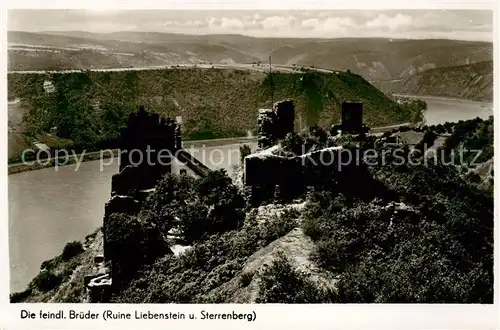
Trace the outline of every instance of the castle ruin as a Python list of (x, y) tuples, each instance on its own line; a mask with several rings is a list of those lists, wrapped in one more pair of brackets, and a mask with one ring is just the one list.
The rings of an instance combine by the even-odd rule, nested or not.
[[(258, 117), (258, 152), (246, 156), (244, 160), (244, 182), (250, 192), (250, 204), (256, 206), (265, 201), (275, 198), (292, 198), (303, 193), (307, 186), (313, 186), (337, 176), (341, 172), (347, 175), (353, 174), (353, 165), (360, 166), (356, 160), (347, 159), (352, 156), (344, 152), (341, 146), (326, 148), (292, 157), (283, 156), (278, 154), (279, 146), (275, 145), (278, 140), (285, 138), (287, 134), (293, 133), (294, 127), (295, 110), (293, 101), (287, 100), (276, 103), (273, 110), (269, 109), (260, 109)], [(363, 124), (362, 119), (363, 110), (362, 103), (352, 102), (343, 102), (342, 107), (342, 120), (340, 125), (333, 125), (332, 132), (337, 130), (347, 134), (361, 134), (367, 131), (367, 127)]]
[[(172, 166), (174, 157), (187, 166), (195, 175), (204, 176), (209, 173), (210, 169), (197, 160), (182, 148), (181, 131), (180, 124), (170, 118), (162, 118), (157, 114), (150, 114), (141, 106), (139, 111), (130, 115), (126, 126), (120, 130), (119, 146), (120, 150), (120, 158), (119, 173), (112, 176), (111, 191), (111, 199), (106, 203), (103, 222), (104, 226), (113, 213), (119, 213), (136, 216), (140, 212), (142, 204), (158, 183), (164, 176), (172, 172)], [(90, 302), (106, 302), (109, 298), (113, 282), (111, 276), (113, 272), (113, 257), (110, 248), (104, 231), (103, 257), (96, 256), (95, 267), (91, 274), (86, 275), (84, 282)]]
[[(165, 175), (172, 172), (172, 161), (174, 157), (183, 163), (197, 176), (206, 176), (211, 170), (182, 148), (180, 123), (170, 118), (161, 118), (156, 114), (150, 114), (142, 106), (138, 112), (130, 115), (126, 126), (120, 130), (120, 161), (119, 172), (112, 177), (111, 198), (105, 206), (105, 212), (103, 221), (104, 227), (113, 213), (120, 213), (133, 216), (139, 215), (142, 204), (158, 183)], [(305, 188), (322, 182), (341, 170), (321, 164), (333, 164), (334, 160), (343, 161), (342, 147), (332, 147), (293, 157), (286, 157), (275, 154), (278, 148), (276, 142), (294, 132), (295, 109), (292, 99), (274, 103), (273, 109), (260, 109), (258, 117), (258, 152), (244, 157), (244, 183), (250, 190), (250, 204), (259, 204), (264, 201), (277, 198), (290, 199), (303, 193)], [(113, 258), (104, 230), (103, 255), (96, 257), (94, 270), (84, 278), (90, 302), (108, 302), (112, 288)], [(343, 105), (342, 127), (346, 132), (358, 132), (362, 130), (362, 105), (358, 104)], [(115, 281), (119, 282), (118, 275), (115, 271)]]

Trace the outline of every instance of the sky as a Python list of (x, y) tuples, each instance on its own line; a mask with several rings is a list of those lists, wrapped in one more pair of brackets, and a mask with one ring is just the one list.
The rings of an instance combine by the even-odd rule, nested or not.
[(44, 31), (83, 31), (104, 33), (122, 31), (139, 31), (196, 34), (239, 34), (257, 37), (341, 38), (346, 37), (372, 37), (420, 39), (427, 38), (437, 38), (488, 41), (493, 41), (493, 12), (486, 10), (382, 10), (378, 11), (366, 10), (328, 10), (324, 11), (314, 10), (267, 11), (241, 10), (236, 11), (210, 10), (199, 11), (187, 10), (76, 10), (57, 9), (34, 10), (17, 9), (8, 11), (8, 30), (37, 32)]

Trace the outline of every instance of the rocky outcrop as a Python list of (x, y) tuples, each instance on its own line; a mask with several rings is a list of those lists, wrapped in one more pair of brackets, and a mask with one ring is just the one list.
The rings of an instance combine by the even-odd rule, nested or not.
[(110, 269), (105, 262), (104, 255), (100, 254), (94, 257), (94, 265), (91, 273), (86, 275), (84, 278), (84, 284), (86, 289), (87, 301), (90, 303), (95, 303), (108, 302), (110, 298), (111, 294), (111, 287), (112, 281), (111, 276)]
[(321, 288), (335, 289), (336, 278), (333, 274), (321, 269), (312, 261), (310, 257), (315, 248), (315, 244), (300, 228), (296, 228), (284, 236), (276, 240), (265, 247), (259, 250), (249, 257), (242, 270), (236, 277), (209, 292), (207, 298), (226, 303), (255, 303), (259, 293), (259, 287), (260, 275), (266, 265), (270, 265), (280, 254), (284, 254), (295, 269), (300, 271), (307, 275), (307, 277)]

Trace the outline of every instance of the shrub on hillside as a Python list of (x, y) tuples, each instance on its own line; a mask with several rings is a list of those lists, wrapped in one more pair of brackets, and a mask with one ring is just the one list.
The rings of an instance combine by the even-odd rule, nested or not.
[(243, 209), (245, 205), (243, 197), (227, 175), (224, 170), (212, 171), (208, 176), (197, 180), (193, 188), (197, 197), (188, 205), (186, 205), (179, 210), (180, 228), (186, 242), (190, 243), (201, 239), (206, 235), (224, 232), (236, 229), (243, 225), (244, 212)]
[(196, 179), (186, 176), (167, 175), (157, 186), (156, 190), (147, 200), (141, 212), (141, 216), (156, 224), (161, 231), (166, 232), (175, 227), (180, 229), (184, 241), (188, 244), (201, 239), (206, 235), (228, 231), (241, 227), (243, 223), (245, 201), (243, 197), (227, 175), (224, 170), (218, 170), (210, 173), (207, 177)]
[(52, 271), (47, 270), (45, 271), (41, 271), (32, 281), (30, 286), (34, 287), (43, 292), (46, 292), (51, 290), (58, 286), (62, 281), (62, 277), (52, 272)]
[(320, 266), (334, 272), (341, 274), (335, 301), (346, 303), (424, 303), (440, 302), (455, 303), (488, 303), (492, 301), (493, 237), (493, 200), (461, 179), (453, 166), (437, 165), (408, 167), (406, 171), (394, 172), (387, 168), (385, 177), (379, 176), (387, 186), (396, 191), (396, 195), (351, 203), (347, 200), (317, 196), (310, 208), (303, 223), (305, 233), (315, 240), (317, 246), (316, 257)]
[(254, 277), (255, 273), (256, 272), (244, 272), (246, 273), (242, 273), (240, 278), (240, 282), (243, 287), (247, 287), (252, 281)]
[(84, 250), (82, 245), (81, 242), (75, 241), (66, 244), (63, 250), (63, 252), (61, 256), (64, 261), (66, 261), (79, 254), (83, 252)]
[(302, 138), (299, 134), (295, 133), (288, 133), (285, 137), (281, 142), (281, 146), (285, 152), (289, 152), (293, 154), (294, 155), (301, 155), (304, 151), (304, 150), (303, 146), (304, 142)]
[[(117, 303), (180, 303), (211, 302), (207, 295), (210, 291), (226, 282), (238, 274), (241, 270), (249, 256), (270, 243), (277, 238), (274, 231), (271, 236), (268, 228), (269, 222), (261, 223), (257, 222), (254, 215), (249, 215), (245, 221), (243, 228), (207, 236), (202, 240), (194, 242), (193, 246), (177, 257), (169, 256), (160, 257), (151, 265), (145, 265), (126, 288), (114, 296), (113, 301)], [(296, 217), (295, 212), (289, 211), (287, 219)], [(228, 297), (219, 297), (217, 301), (223, 301)], [(286, 234), (286, 230), (282, 230), (281, 234)]]
[(245, 205), (245, 202), (237, 187), (233, 184), (232, 179), (227, 175), (225, 170), (213, 171), (207, 176), (198, 180), (195, 187), (196, 193), (200, 196), (202, 203), (210, 208), (208, 216), (209, 224), (209, 231), (214, 232), (220, 232), (238, 228), (242, 226), (244, 215), (243, 209)]
[(420, 155), (424, 155), (424, 151), (425, 152), (432, 147), (437, 137), (436, 133), (434, 131), (430, 130), (424, 133), (424, 135), (419, 143), (416, 144), (414, 148), (419, 151)]
[(113, 281), (119, 283), (125, 282), (134, 275), (136, 271), (144, 265), (153, 261), (158, 257), (167, 253), (171, 253), (164, 238), (164, 233), (160, 232), (153, 223), (140, 221), (137, 217), (121, 213), (112, 213), (104, 223), (103, 230), (105, 241), (104, 249), (107, 257), (113, 262)]
[(17, 292), (10, 294), (10, 295), (9, 299), (10, 303), (17, 303), (22, 302), (28, 298), (32, 293), (32, 288), (30, 288), (28, 287), (27, 289), (21, 292)]
[(320, 288), (306, 277), (307, 276), (301, 272), (294, 269), (284, 254), (280, 253), (277, 258), (270, 265), (266, 265), (259, 279), (259, 291), (256, 303), (329, 303), (331, 293)]
[(194, 187), (196, 179), (191, 176), (183, 175), (179, 176), (175, 175), (166, 175), (156, 186), (154, 192), (149, 195), (142, 208), (140, 215), (146, 221), (154, 223), (160, 231), (167, 232), (179, 224), (178, 222), (179, 214), (188, 201), (192, 203), (199, 197), (195, 195)]
[(273, 215), (271, 219), (268, 220), (265, 226), (263, 226), (263, 237), (268, 241), (272, 241), (279, 238), (284, 236), (292, 230), (298, 226), (298, 212), (292, 209), (288, 209), (280, 215)]
[(51, 270), (57, 266), (60, 262), (60, 257), (56, 257), (54, 258), (49, 260), (43, 261), (40, 267), (41, 270), (45, 269), (47, 270)]
[(307, 132), (297, 133), (288, 133), (285, 137), (281, 142), (281, 145), (285, 151), (290, 152), (296, 155), (300, 155), (317, 150), (324, 148), (328, 146), (328, 139), (329, 135), (321, 126), (315, 125), (311, 126)]
[(465, 121), (461, 120), (454, 124), (453, 132), (449, 138), (445, 142), (444, 148), (446, 151), (450, 151), (457, 147), (462, 143), (469, 137), (472, 136), (478, 126), (483, 120), (479, 118), (474, 119)]

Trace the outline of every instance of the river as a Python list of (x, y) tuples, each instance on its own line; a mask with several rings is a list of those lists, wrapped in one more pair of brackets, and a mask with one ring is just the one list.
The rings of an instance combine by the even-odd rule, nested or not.
[[(9, 210), (9, 245), (10, 267), (10, 286), (12, 292), (23, 291), (31, 279), (38, 274), (41, 263), (61, 253), (64, 246), (69, 241), (82, 239), (102, 224), (105, 203), (110, 199), (111, 177), (118, 169), (118, 162), (114, 161), (111, 165), (101, 167), (99, 160), (81, 164), (76, 172), (76, 164), (60, 167), (57, 171), (53, 168), (16, 174), (8, 176)], [(428, 102), (428, 109), (425, 114), (427, 125), (468, 119), (478, 117), (486, 118), (493, 113), (491, 104), (439, 98), (418, 97)], [(194, 155), (212, 169), (225, 168), (231, 175), (234, 165), (239, 163), (238, 151), (239, 143), (217, 147), (206, 147), (204, 155), (199, 148)], [(217, 149), (221, 151), (211, 152)]]
[(420, 99), (426, 101), (429, 109), (425, 113), (425, 121), (427, 125), (435, 125), (447, 122), (455, 122), (459, 120), (466, 120), (478, 117), (486, 119), (493, 114), (493, 106), (491, 103), (462, 100), (438, 97), (422, 96), (409, 96), (411, 97)]

